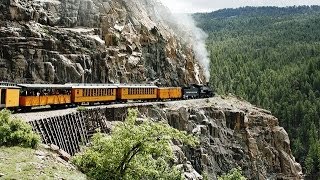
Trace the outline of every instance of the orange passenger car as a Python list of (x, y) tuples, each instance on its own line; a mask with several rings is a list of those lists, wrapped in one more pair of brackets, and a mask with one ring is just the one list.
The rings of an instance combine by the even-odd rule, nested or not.
[(12, 108), (17, 108), (19, 105), (19, 96), (20, 88), (15, 85), (16, 84), (10, 83), (2, 83), (1, 81), (0, 86), (0, 109), (5, 108), (14, 109)]
[(122, 101), (133, 100), (146, 100), (157, 99), (157, 86), (149, 85), (119, 85), (118, 87), (117, 94), (117, 98)]
[(158, 88), (158, 90), (157, 95), (158, 99), (162, 100), (169, 99), (181, 99), (182, 97), (182, 88), (180, 87), (160, 87), (162, 88)]
[(54, 84), (18, 84), (18, 86), (22, 88), (20, 92), (20, 107), (30, 109), (31, 107), (44, 106), (50, 105), (52, 107), (63, 107), (68, 104), (71, 104), (71, 87), (66, 85)]
[(101, 102), (111, 102), (116, 101), (116, 92), (117, 86), (113, 86), (104, 84), (80, 84), (78, 85), (73, 85), (72, 88), (72, 102), (76, 104), (88, 103)]

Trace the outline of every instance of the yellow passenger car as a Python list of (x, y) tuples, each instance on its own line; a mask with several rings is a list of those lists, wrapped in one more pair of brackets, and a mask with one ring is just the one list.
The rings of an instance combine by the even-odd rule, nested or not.
[(30, 109), (31, 107), (44, 106), (50, 105), (52, 107), (63, 107), (66, 105), (71, 104), (71, 87), (66, 85), (54, 84), (18, 84), (19, 87), (21, 87), (20, 96), (20, 107)]
[(161, 100), (170, 99), (181, 99), (182, 97), (182, 88), (180, 87), (160, 87), (162, 88), (158, 88), (157, 97), (157, 98)]
[(117, 97), (120, 101), (135, 100), (144, 100), (157, 99), (157, 88), (159, 87), (152, 85), (119, 85), (118, 88), (117, 93)]
[(104, 84), (91, 84), (93, 85), (87, 84), (82, 84), (77, 85), (73, 85), (72, 88), (72, 102), (76, 104), (89, 103), (100, 102), (111, 102), (116, 101), (116, 92), (117, 86), (115, 86)]
[(1, 81), (0, 86), (0, 109), (5, 108), (11, 109), (12, 108), (17, 108), (19, 105), (19, 96), (20, 88), (15, 85), (16, 84), (10, 83), (2, 83)]

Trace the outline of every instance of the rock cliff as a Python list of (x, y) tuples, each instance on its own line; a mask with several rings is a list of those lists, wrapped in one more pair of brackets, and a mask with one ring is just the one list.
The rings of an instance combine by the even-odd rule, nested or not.
[(0, 5), (0, 80), (20, 82), (46, 82), (53, 83), (76, 82), (127, 83), (136, 83), (157, 81), (165, 85), (180, 85), (204, 80), (202, 71), (198, 64), (194, 53), (189, 45), (181, 42), (171, 26), (163, 19), (163, 12), (169, 12), (155, 0), (141, 0), (137, 1), (127, 0), (1, 0)]
[(295, 161), (290, 148), (290, 141), (287, 132), (280, 126), (277, 118), (267, 111), (256, 107), (248, 103), (232, 97), (226, 98), (218, 97), (206, 100), (194, 100), (182, 102), (170, 102), (163, 108), (155, 108), (140, 112), (155, 121), (164, 121), (176, 128), (196, 135), (200, 138), (201, 144), (199, 148), (193, 149), (181, 146), (178, 142), (174, 143), (177, 164), (184, 168), (187, 179), (201, 179), (200, 174), (206, 174), (209, 179), (216, 179), (217, 176), (227, 172), (233, 168), (241, 167), (246, 177), (250, 179), (303, 179), (301, 165)]
[[(250, 179), (303, 179), (302, 170), (300, 164), (296, 162), (291, 152), (289, 137), (285, 130), (279, 126), (278, 119), (270, 114), (270, 112), (256, 107), (247, 102), (239, 100), (233, 97), (221, 97), (217, 96), (213, 98), (205, 99), (151, 103), (135, 103), (88, 107), (88, 110), (77, 114), (77, 108), (51, 111), (24, 113), (14, 115), (31, 122), (35, 130), (42, 135), (45, 144), (55, 144), (71, 154), (74, 154), (77, 149), (84, 139), (87, 143), (89, 140), (83, 137), (90, 137), (95, 130), (98, 129), (105, 133), (109, 133), (117, 122), (125, 120), (126, 111), (130, 108), (138, 108), (139, 112), (139, 120), (150, 119), (156, 122), (164, 122), (177, 129), (185, 131), (198, 137), (200, 141), (200, 145), (195, 148), (185, 147), (175, 141), (171, 143), (175, 153), (175, 158), (174, 162), (183, 170), (187, 179), (202, 179), (204, 174), (210, 179), (216, 179), (218, 175), (225, 173), (236, 167), (241, 167), (246, 177)], [(49, 131), (42, 129), (50, 129), (50, 133)], [(64, 132), (62, 136), (59, 132)]]

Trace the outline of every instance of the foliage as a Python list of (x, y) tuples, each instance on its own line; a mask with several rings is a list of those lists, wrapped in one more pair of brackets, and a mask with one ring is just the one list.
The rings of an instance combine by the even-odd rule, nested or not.
[(308, 174), (317, 176), (320, 167), (319, 158), (320, 150), (319, 146), (320, 136), (320, 18), (320, 6), (300, 6), (283, 8), (271, 7), (248, 7), (236, 9), (227, 9), (205, 14), (196, 14), (195, 17), (200, 26), (209, 34), (208, 47), (211, 53), (211, 84), (221, 94), (233, 93), (257, 105), (270, 110), (279, 118), (281, 126), (284, 126), (292, 140), (292, 146), (294, 155), (303, 166)]
[(83, 106), (78, 106), (77, 109), (78, 112), (82, 112), (87, 110), (87, 108)]
[(169, 125), (161, 123), (156, 123), (146, 120), (138, 125), (136, 120), (137, 116), (137, 110), (129, 110), (128, 116), (124, 123), (117, 124), (110, 135), (98, 133), (94, 135), (91, 146), (82, 153), (75, 156), (72, 162), (75, 164), (85, 173), (90, 177), (96, 179), (181, 179), (181, 172), (178, 171), (172, 163), (173, 153), (170, 144), (170, 142), (173, 138), (189, 145), (195, 146), (197, 142), (195, 138), (182, 132), (170, 127)]
[(1, 110), (0, 113), (0, 146), (18, 146), (36, 148), (40, 141), (40, 136), (36, 134), (32, 131), (32, 127), (28, 124), (20, 119), (11, 117), (11, 112), (7, 110)]
[(235, 168), (231, 170), (228, 174), (220, 176), (219, 178), (218, 176), (218, 180), (246, 180), (246, 178), (242, 175), (242, 171), (241, 168)]

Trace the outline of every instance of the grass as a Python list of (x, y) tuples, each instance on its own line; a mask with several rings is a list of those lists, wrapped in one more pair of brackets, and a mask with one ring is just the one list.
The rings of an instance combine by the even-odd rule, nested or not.
[[(61, 160), (57, 156), (57, 155), (42, 148), (40, 148), (37, 150), (27, 148), (17, 147), (0, 147), (0, 174), (5, 174), (0, 179), (28, 179), (32, 180), (37, 179), (73, 179), (77, 180), (86, 179), (86, 176), (72, 167), (72, 166)], [(37, 155), (39, 151), (44, 152), (46, 156), (39, 156)]]

